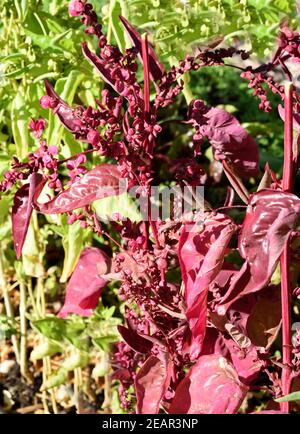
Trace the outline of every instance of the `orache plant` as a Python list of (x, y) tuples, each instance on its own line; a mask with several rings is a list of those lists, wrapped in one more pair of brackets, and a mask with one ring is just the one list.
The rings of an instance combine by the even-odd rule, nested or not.
[[(85, 144), (85, 151), (68, 158), (59, 160), (58, 149), (43, 139), (44, 121), (32, 122), (30, 126), (40, 140), (40, 149), (29, 155), (26, 163), (16, 159), (1, 184), (1, 191), (5, 192), (18, 182), (24, 182), (16, 193), (12, 215), (16, 256), (20, 257), (33, 208), (43, 214), (67, 214), (69, 225), (79, 220), (84, 228), (104, 237), (108, 241), (101, 247), (88, 247), (82, 253), (67, 287), (65, 303), (59, 315), (62, 319), (69, 314), (90, 315), (109, 282), (119, 283), (119, 298), (126, 303), (124, 325), (117, 327), (123, 340), (115, 345), (111, 355), (112, 379), (120, 382), (119, 394), (122, 405), (128, 412), (157, 413), (162, 409), (169, 413), (237, 413), (249, 391), (263, 390), (268, 401), (290, 393), (293, 379), (299, 376), (299, 329), (292, 341), (290, 318), (292, 289), (296, 286), (297, 272), (291, 273), (291, 266), (297, 262), (297, 227), (300, 215), (300, 199), (292, 191), (298, 165), (297, 137), (293, 143), (293, 123), (299, 110), (299, 97), (291, 81), (284, 87), (269, 74), (280, 66), (288, 79), (292, 79), (287, 64), (288, 60), (300, 61), (300, 35), (284, 27), (280, 31), (278, 49), (271, 61), (258, 67), (229, 65), (233, 55), (247, 61), (250, 53), (233, 48), (199, 49), (194, 56), (188, 56), (166, 72), (144, 34), (140, 36), (127, 20), (120, 18), (134, 46), (123, 53), (108, 43), (92, 6), (84, 1), (74, 0), (68, 5), (71, 16), (80, 16), (86, 32), (97, 39), (97, 55), (85, 41), (82, 46), (83, 53), (109, 87), (102, 91), (96, 108), (80, 106), (70, 107), (54, 90), (50, 82), (46, 81), (46, 94), (40, 100), (41, 107), (51, 110), (74, 136)], [(269, 90), (282, 98), (285, 110), (280, 109), (285, 129), (283, 179), (278, 179), (268, 164), (261, 178), (258, 145), (233, 115), (220, 108), (209, 107), (200, 99), (192, 100), (184, 118), (164, 120), (162, 112), (173, 105), (183, 88), (182, 74), (210, 66), (231, 66), (238, 68), (260, 101), (259, 107), (266, 112), (272, 110), (266, 94)], [(180, 187), (205, 186), (209, 196), (209, 177), (201, 161), (202, 149), (209, 141), (216, 166), (229, 180), (227, 195), (220, 204), (204, 202), (203, 207), (177, 218), (178, 198), (171, 202), (171, 219), (154, 219), (150, 211), (142, 221), (121, 218), (124, 210), (120, 209), (109, 224), (101, 222), (92, 202), (121, 194), (120, 186), (136, 186), (140, 196), (151, 202), (151, 186), (175, 183)], [(191, 146), (186, 146), (183, 154), (174, 159), (164, 140), (175, 126), (179, 128), (191, 128), (193, 132)], [(272, 357), (272, 347), (282, 325), (282, 360)], [(248, 191), (245, 184), (249, 177), (260, 180), (257, 190)], [(281, 262), (281, 302), (279, 297), (280, 285), (272, 278)], [(290, 410), (289, 402), (285, 400), (277, 411), (286, 412)], [(167, 171), (167, 182), (160, 170), (162, 160)], [(139, 82), (139, 64), (142, 68), (143, 81)], [(104, 163), (93, 165), (100, 157)]]

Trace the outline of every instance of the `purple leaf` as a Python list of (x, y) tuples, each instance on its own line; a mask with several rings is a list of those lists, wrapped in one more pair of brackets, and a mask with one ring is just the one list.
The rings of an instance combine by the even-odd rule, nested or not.
[(219, 315), (225, 315), (226, 312), (234, 302), (240, 299), (244, 295), (249, 294), (255, 291), (256, 286), (251, 277), (250, 268), (249, 263), (245, 262), (241, 268), (238, 273), (233, 276), (228, 290), (225, 295), (221, 300), (218, 306), (217, 311)]
[[(293, 128), (299, 132), (300, 130), (300, 114), (298, 113), (293, 113)], [(278, 111), (280, 116), (284, 123), (285, 119), (285, 111), (283, 106), (279, 104), (278, 107)]]
[(209, 355), (201, 356), (189, 371), (186, 377), (182, 380), (177, 389), (169, 410), (169, 414), (231, 414), (236, 413), (243, 401), (249, 388), (239, 381), (238, 375), (233, 366), (223, 357), (219, 355)]
[(281, 303), (280, 292), (277, 287), (272, 286), (261, 295), (252, 310), (248, 318), (246, 326), (247, 330), (247, 334), (254, 345), (260, 347), (270, 348), (270, 347), (278, 335), (281, 323)]
[(58, 315), (58, 316), (63, 318), (70, 313), (74, 313), (83, 316), (90, 316), (96, 307), (103, 288), (108, 281), (100, 275), (105, 275), (109, 264), (109, 258), (100, 249), (93, 247), (88, 247), (83, 250), (73, 273), (68, 283), (66, 290), (65, 302)]
[(250, 195), (248, 191), (244, 185), (241, 179), (234, 170), (232, 166), (225, 161), (222, 162), (224, 171), (228, 179), (234, 190), (238, 195), (243, 202), (247, 204), (248, 204), (249, 199)]
[(258, 187), (257, 190), (258, 191), (271, 188), (273, 179), (275, 178), (276, 180), (276, 176), (275, 174), (270, 168), (269, 164), (267, 162), (265, 165), (265, 171), (263, 176), (261, 179)]
[(170, 383), (172, 366), (171, 363), (166, 364), (157, 357), (151, 355), (145, 362), (138, 372), (135, 379), (135, 388), (137, 403), (136, 407), (137, 411), (137, 414), (157, 414), (159, 410), (160, 402), (167, 390)]
[(99, 199), (110, 196), (119, 195), (124, 190), (125, 180), (121, 176), (116, 165), (108, 164), (102, 164), (89, 171), (78, 180), (71, 185), (71, 187), (57, 195), (57, 196), (48, 202), (41, 204), (36, 201), (37, 197), (36, 196), (34, 205), (37, 210), (43, 213), (50, 214), (65, 213), (75, 209), (84, 207)]
[[(155, 52), (149, 44), (148, 52), (149, 56), (149, 71), (151, 76), (154, 81), (157, 81), (161, 79), (164, 72), (163, 65), (159, 62)], [(121, 21), (133, 44), (138, 51), (141, 58), (142, 52), (142, 47), (141, 36), (139, 33), (124, 17), (120, 16)]]
[[(249, 346), (242, 348), (232, 339), (226, 339), (225, 342), (228, 349), (229, 350), (232, 363), (237, 372), (239, 377), (245, 384), (249, 384), (256, 378), (260, 371), (263, 365), (262, 359), (261, 361), (258, 356), (257, 350), (254, 345), (250, 344)], [(244, 339), (250, 340), (241, 335), (241, 340)]]
[(206, 331), (205, 337), (201, 353), (201, 356), (205, 355), (216, 354), (220, 355), (226, 358), (228, 357), (229, 353), (228, 349), (224, 343), (224, 339), (221, 333), (219, 333), (217, 329), (209, 327)]
[(133, 329), (124, 327), (124, 326), (119, 325), (118, 328), (119, 333), (130, 348), (139, 353), (144, 354), (149, 353), (153, 345), (150, 341), (144, 338), (134, 331)]
[[(257, 350), (247, 335), (246, 326), (250, 314), (257, 302), (255, 295), (251, 294), (246, 297), (237, 301), (228, 312), (227, 316), (220, 317), (214, 312), (210, 312), (210, 321), (217, 329), (208, 328), (204, 342), (202, 354), (219, 354), (231, 361), (238, 374), (239, 378), (246, 384), (248, 384), (257, 377), (262, 367), (262, 362), (259, 357)], [(223, 332), (227, 332), (225, 336)]]
[(32, 205), (33, 201), (34, 194), (39, 194), (44, 186), (43, 175), (35, 173), (30, 176), (30, 182), (22, 186), (16, 193), (14, 197), (14, 201), (12, 211), (12, 230), (14, 245), (15, 250), (17, 259), (21, 258), (22, 251), (29, 225), (33, 209)]
[(239, 241), (239, 250), (243, 258), (247, 260), (251, 267), (251, 274), (256, 282), (268, 281), (274, 272), (285, 243), (287, 240), (291, 231), (295, 227), (300, 216), (300, 199), (296, 196), (290, 193), (266, 189), (252, 195), (247, 211), (246, 217), (243, 223), (242, 232)]
[(53, 111), (58, 117), (63, 125), (69, 130), (73, 133), (83, 133), (84, 139), (86, 138), (87, 131), (88, 129), (80, 117), (77, 110), (72, 108), (64, 101), (63, 101), (55, 91), (49, 82), (46, 79), (45, 86), (47, 94), (53, 101), (55, 104)]
[(86, 42), (85, 41), (82, 45), (82, 50), (84, 55), (91, 64), (96, 68), (100, 75), (103, 80), (108, 84), (118, 93), (117, 89), (116, 89), (115, 85), (116, 79), (112, 78), (110, 70), (106, 67), (106, 63), (98, 57), (95, 53), (91, 52), (89, 48), (88, 47)]
[(209, 286), (218, 275), (222, 267), (226, 250), (233, 234), (237, 230), (231, 219), (226, 216), (220, 214), (204, 221), (203, 226), (197, 224), (192, 227), (189, 225), (185, 225), (180, 237), (178, 252), (183, 281), (185, 286), (185, 294), (187, 306), (186, 316), (188, 320), (192, 336), (190, 352), (192, 359), (198, 358), (205, 335), (206, 325), (207, 297)]
[(239, 250), (241, 255), (246, 261), (239, 272), (233, 279), (230, 287), (219, 306), (218, 312), (224, 314), (230, 305), (239, 298), (247, 294), (258, 291), (267, 286), (277, 266), (280, 256), (292, 230), (295, 228), (300, 217), (300, 199), (296, 196), (290, 193), (269, 189), (264, 189), (252, 195), (249, 204), (239, 240)]
[(189, 119), (196, 129), (197, 133), (197, 139), (207, 137), (213, 147), (215, 160), (225, 160), (231, 163), (240, 176), (248, 177), (257, 175), (259, 158), (258, 147), (255, 141), (240, 124), (236, 118), (231, 114), (219, 108), (212, 108), (205, 105), (203, 101), (199, 100), (195, 100), (190, 104), (189, 111)]

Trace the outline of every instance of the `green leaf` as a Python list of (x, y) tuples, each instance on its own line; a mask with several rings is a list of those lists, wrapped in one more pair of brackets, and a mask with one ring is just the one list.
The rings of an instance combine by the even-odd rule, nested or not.
[(45, 384), (43, 385), (42, 390), (47, 390), (58, 386), (62, 384), (66, 381), (68, 376), (68, 372), (63, 368), (60, 368), (60, 369), (56, 371), (51, 375), (48, 378)]
[(14, 60), (19, 59), (26, 59), (27, 57), (24, 53), (18, 52), (16, 53), (12, 53), (8, 55), (2, 56), (0, 56), (0, 60), (3, 62), (5, 62), (12, 59)]
[(78, 260), (83, 247), (83, 230), (80, 226), (80, 222), (78, 221), (71, 225), (66, 225), (66, 231), (62, 241), (63, 246), (65, 254), (64, 259), (62, 275), (61, 274), (60, 282), (65, 283), (69, 277), (72, 273), (75, 267)]
[(22, 259), (25, 275), (35, 277), (40, 277), (44, 275), (44, 270), (43, 265), (41, 261), (41, 254), (36, 232), (34, 228), (33, 222), (31, 221), (30, 225), (29, 225), (24, 245), (22, 251)]
[(50, 36), (43, 34), (37, 34), (29, 30), (25, 30), (25, 34), (30, 37), (34, 45), (36, 45), (43, 49), (43, 50), (50, 49), (54, 51), (64, 52), (66, 48), (59, 46), (59, 42), (63, 40), (70, 32), (71, 30), (69, 29), (60, 34), (55, 37)]
[(55, 317), (49, 317), (44, 319), (33, 321), (31, 322), (32, 326), (37, 330), (44, 336), (55, 341), (60, 342), (61, 342), (64, 335), (65, 335), (66, 329), (66, 322), (62, 319)]
[(18, 158), (22, 160), (27, 156), (28, 152), (28, 145), (33, 142), (29, 135), (29, 131), (28, 127), (30, 119), (30, 113), (28, 109), (28, 104), (21, 90), (19, 90), (16, 95), (12, 102), (11, 113), (11, 121), (13, 136), (16, 147), (16, 153)]
[(26, 66), (22, 68), (17, 69), (3, 74), (4, 77), (8, 78), (12, 78), (19, 79), (23, 77), (25, 73), (33, 69), (35, 65), (31, 63)]
[(65, 145), (61, 148), (60, 153), (64, 158), (69, 158), (73, 155), (77, 154), (83, 151), (83, 148), (82, 143), (76, 140), (71, 132), (65, 129), (64, 129), (62, 138)]
[(2, 176), (3, 175), (5, 171), (9, 170), (11, 161), (11, 157), (8, 155), (2, 155), (4, 154), (0, 155), (0, 176)]
[(62, 364), (62, 368), (68, 371), (74, 370), (75, 369), (79, 367), (83, 367), (87, 365), (89, 362), (89, 356), (86, 352), (76, 351), (70, 356), (71, 357), (66, 358)]
[(52, 340), (47, 339), (47, 340), (39, 344), (38, 346), (34, 347), (34, 348), (30, 355), (30, 358), (32, 361), (39, 360), (47, 356), (51, 356), (56, 353), (60, 353), (63, 352), (62, 347), (59, 343), (51, 341)]
[(120, 214), (123, 218), (128, 218), (132, 221), (137, 222), (141, 222), (142, 218), (139, 208), (135, 203), (134, 199), (130, 197), (130, 195), (126, 192), (120, 195), (108, 197), (95, 201), (92, 206), (94, 208), (98, 218), (102, 221), (106, 222), (113, 218), (113, 214)]
[(96, 364), (92, 372), (92, 374), (93, 378), (102, 377), (103, 377), (109, 372), (110, 366), (107, 359), (106, 355), (104, 354), (101, 358), (100, 362)]
[(0, 223), (2, 224), (8, 216), (10, 204), (10, 201), (8, 197), (3, 197), (0, 201)]
[(80, 316), (74, 316), (67, 320), (65, 320), (65, 331), (64, 336), (68, 342), (69, 342), (77, 348), (84, 351), (87, 351), (89, 346), (89, 339), (85, 332), (86, 325), (84, 321)]
[(27, 16), (28, 10), (29, 5), (28, 0), (14, 0), (14, 2), (18, 17), (21, 22), (23, 22)]
[(124, 51), (126, 47), (125, 38), (125, 33), (123, 27), (120, 22), (119, 17), (122, 13), (119, 1), (115, 0), (111, 0), (109, 3), (108, 32), (107, 30), (108, 39), (111, 43), (111, 38), (112, 32), (118, 46), (121, 51)]
[(0, 241), (5, 240), (3, 239), (7, 238), (11, 237), (11, 219), (7, 219), (5, 222), (0, 225)]
[(0, 314), (0, 342), (5, 339), (10, 339), (12, 335), (16, 334), (17, 332), (17, 330), (12, 319), (3, 314)]
[(280, 403), (283, 402), (297, 401), (300, 400), (300, 391), (296, 391), (282, 397), (275, 399), (275, 401)]
[(102, 312), (102, 316), (104, 320), (109, 320), (114, 315), (115, 311), (115, 306), (111, 306), (110, 308), (104, 308)]
[(105, 352), (109, 352), (110, 350), (111, 345), (115, 342), (119, 340), (119, 337), (116, 335), (107, 335), (109, 336), (104, 336), (102, 337), (93, 339), (92, 341), (94, 345)]
[(20, 261), (16, 261), (18, 260), (14, 261), (14, 268), (16, 273), (17, 279), (20, 282), (24, 282), (26, 278), (26, 275), (24, 269), (23, 263)]

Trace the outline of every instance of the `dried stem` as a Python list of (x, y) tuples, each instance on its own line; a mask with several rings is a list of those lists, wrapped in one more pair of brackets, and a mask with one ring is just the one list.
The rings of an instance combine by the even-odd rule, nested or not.
[(82, 386), (82, 369), (79, 367), (74, 369), (74, 398), (76, 409), (77, 414), (82, 414), (81, 401), (80, 395)]
[[(104, 377), (104, 401), (102, 405), (102, 410), (103, 408), (104, 413), (111, 413), (111, 400), (112, 396), (111, 385), (112, 381), (111, 378), (111, 374), (108, 372)], [(108, 354), (103, 354), (103, 358), (104, 356), (106, 359), (106, 361), (109, 365), (109, 359)]]
[[(42, 402), (43, 406), (44, 414), (50, 414), (47, 397), (47, 391), (43, 389), (42, 392)], [(46, 358), (43, 358), (43, 368), (42, 375), (43, 383), (41, 384), (46, 384), (47, 378), (47, 371)]]
[[(2, 251), (0, 250), (0, 284), (2, 289), (6, 313), (8, 318), (12, 320), (14, 319), (14, 313), (9, 294), (8, 286), (6, 278), (4, 271)], [(11, 338), (16, 360), (19, 364), (20, 360), (20, 355), (19, 344), (16, 335), (13, 335)]]
[(20, 332), (21, 336), (20, 341), (20, 371), (22, 376), (28, 380), (26, 381), (32, 382), (28, 371), (27, 358), (27, 322), (26, 315), (27, 303), (26, 298), (27, 294), (26, 287), (26, 283), (23, 281), (19, 283), (20, 297), (19, 311), (20, 319)]
[[(54, 414), (58, 414), (58, 410), (56, 401), (55, 390), (57, 388), (51, 388), (49, 391), (51, 400), (52, 408)], [(51, 360), (49, 356), (48, 356), (43, 359), (43, 360), (46, 365), (46, 367), (47, 377), (51, 375), (51, 370), (52, 372), (51, 365)]]

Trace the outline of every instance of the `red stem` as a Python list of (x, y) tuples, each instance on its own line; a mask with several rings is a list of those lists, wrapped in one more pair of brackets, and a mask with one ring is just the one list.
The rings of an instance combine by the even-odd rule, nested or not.
[[(147, 34), (143, 34), (141, 42), (142, 46), (142, 60), (143, 64), (144, 86), (144, 105), (145, 119), (148, 119), (150, 110), (150, 91), (149, 68), (149, 62), (148, 47)], [(144, 233), (145, 239), (144, 248), (148, 249), (149, 229), (149, 220), (144, 223)], [(149, 199), (148, 201), (148, 208), (149, 206)], [(148, 214), (149, 216), (149, 209)]]
[[(290, 392), (291, 380), (291, 373), (290, 369), (291, 359), (291, 308), (290, 304), (291, 300), (289, 267), (290, 263), (289, 238), (285, 244), (281, 259), (281, 295), (282, 317), (282, 361), (284, 366), (281, 379), (282, 385), (282, 392), (284, 396)], [(292, 191), (293, 185), (293, 87), (292, 83), (288, 83), (285, 87), (285, 96), (284, 105), (285, 111), (284, 134), (284, 162), (282, 188), (285, 191)], [(289, 412), (289, 402), (284, 402), (280, 404), (281, 411), (285, 412)]]
[(283, 179), (283, 183), (282, 187), (284, 191), (292, 191), (293, 185), (293, 87), (292, 83), (288, 83), (285, 87), (285, 102), (284, 106), (285, 110), (284, 135), (284, 156)]
[(70, 157), (66, 158), (62, 160), (59, 160), (58, 163), (59, 165), (69, 161), (73, 159), (76, 159), (78, 156), (83, 154), (86, 155), (88, 154), (97, 151), (94, 149), (89, 149), (84, 151), (83, 151), (77, 154), (73, 155)]
[[(149, 62), (149, 55), (147, 34), (144, 34), (141, 41), (142, 49), (143, 74), (144, 78), (144, 104), (145, 120), (150, 123), (150, 85)], [(155, 224), (151, 218), (151, 212), (150, 197), (148, 197), (148, 222), (145, 222), (145, 235), (149, 237), (149, 222), (151, 227), (155, 242), (156, 245), (159, 246), (159, 243), (157, 229)], [(148, 146), (147, 152), (151, 151)]]
[(150, 110), (150, 87), (149, 66), (149, 60), (148, 47), (148, 43), (147, 34), (146, 34), (142, 36), (142, 42), (141, 40), (142, 48), (142, 59), (143, 63), (144, 85), (144, 109), (146, 116), (149, 116)]
[[(282, 316), (282, 360), (284, 367), (282, 370), (281, 383), (282, 381), (282, 394), (286, 395), (290, 393), (291, 377), (290, 379), (291, 372), (290, 368), (291, 360), (291, 310), (290, 303), (291, 299), (290, 290), (289, 265), (290, 264), (289, 245), (289, 239), (285, 245), (281, 258), (281, 294)], [(289, 402), (284, 402), (280, 404), (282, 412), (289, 412)]]

